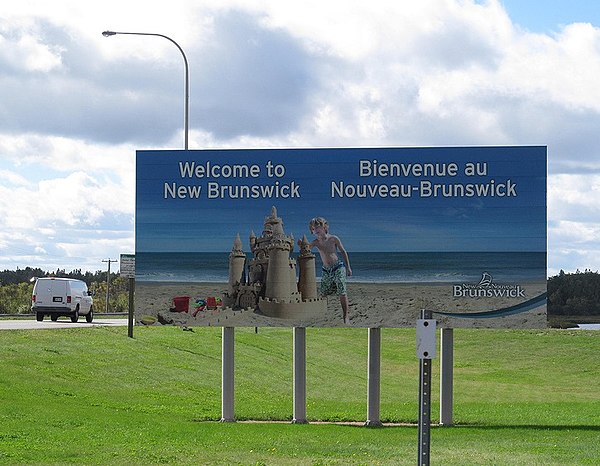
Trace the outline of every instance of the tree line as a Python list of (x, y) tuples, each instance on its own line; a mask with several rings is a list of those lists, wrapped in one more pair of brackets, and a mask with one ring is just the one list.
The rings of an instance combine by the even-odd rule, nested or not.
[(548, 315), (563, 316), (571, 315), (578, 316), (600, 316), (600, 273), (587, 270), (580, 272), (579, 270), (574, 273), (566, 273), (561, 270), (558, 275), (549, 278), (547, 283), (548, 309)]
[[(76, 269), (68, 272), (64, 269), (59, 268), (53, 272), (45, 271), (40, 268), (36, 268), (26, 267), (25, 269), (9, 270), (0, 271), (0, 285), (4, 285), (17, 284), (27, 282), (31, 282), (33, 278), (46, 277), (52, 277), (71, 278), (85, 281), (89, 288), (92, 283), (106, 281), (107, 275), (106, 271), (87, 272), (83, 273), (81, 269)], [(111, 279), (118, 274), (111, 273)]]
[[(26, 267), (25, 269), (5, 270), (0, 272), (0, 314), (26, 314), (30, 312), (33, 283), (32, 279), (50, 276), (79, 279), (86, 282), (89, 290), (93, 292), (96, 312), (104, 312), (106, 308), (106, 284), (107, 271), (83, 272), (79, 268), (67, 273), (64, 269), (58, 269), (53, 272), (47, 272), (37, 268)], [(547, 283), (547, 308), (549, 316), (600, 316), (600, 273), (589, 270), (566, 273), (562, 269), (558, 275), (550, 277)], [(110, 287), (109, 312), (127, 312), (129, 295), (128, 291), (129, 281), (114, 272), (110, 274)]]

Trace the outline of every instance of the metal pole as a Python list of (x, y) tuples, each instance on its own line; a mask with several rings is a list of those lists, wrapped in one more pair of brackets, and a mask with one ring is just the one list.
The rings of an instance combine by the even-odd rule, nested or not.
[(111, 261), (109, 258), (108, 263), (107, 280), (106, 299), (106, 313), (110, 312), (109, 311), (109, 301), (110, 277)]
[(297, 424), (308, 424), (306, 412), (306, 329), (303, 327), (294, 327), (293, 330), (293, 407), (293, 418), (292, 423)]
[(234, 327), (223, 327), (222, 330), (222, 413), (221, 422), (235, 422), (234, 411)]
[(155, 36), (165, 38), (174, 44), (180, 52), (184, 60), (185, 76), (185, 89), (184, 112), (184, 149), (188, 151), (189, 115), (189, 67), (187, 58), (183, 50), (178, 43), (166, 35), (154, 33), (132, 32), (125, 32), (105, 31), (101, 34), (105, 37), (109, 37), (117, 34), (126, 35)]
[(368, 328), (368, 367), (367, 390), (367, 420), (365, 425), (369, 427), (379, 427), (383, 425), (380, 419), (380, 377), (381, 355), (381, 328)]
[[(432, 360), (426, 357), (420, 359), (419, 396), (418, 442), (418, 466), (429, 466), (430, 462), (430, 444), (431, 410), (431, 376)], [(421, 315), (421, 319), (431, 319), (432, 311), (422, 310)]]
[(110, 292), (109, 294), (110, 281), (110, 277), (111, 263), (114, 262), (119, 262), (116, 260), (106, 259), (108, 260), (102, 260), (102, 262), (107, 262), (108, 264), (107, 279), (106, 300), (105, 311), (107, 314), (109, 311), (109, 300)]
[(440, 346), (441, 350), (440, 365), (440, 424), (444, 426), (449, 426), (453, 425), (453, 328), (441, 328), (441, 339)]
[(134, 300), (135, 278), (129, 278), (129, 298), (128, 321), (128, 337), (133, 338), (134, 311)]

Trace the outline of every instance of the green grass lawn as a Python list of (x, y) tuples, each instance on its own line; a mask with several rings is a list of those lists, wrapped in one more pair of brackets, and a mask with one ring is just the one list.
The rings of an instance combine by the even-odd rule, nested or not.
[[(173, 327), (135, 327), (135, 339), (127, 338), (127, 327), (100, 327), (96, 328), (0, 332), (0, 464), (112, 464), (145, 465), (149, 464), (338, 465), (417, 464), (417, 429), (415, 425), (371, 428), (353, 425), (320, 424), (315, 421), (365, 421), (366, 410), (367, 329), (307, 329), (307, 412), (311, 425), (292, 425), (292, 329), (235, 329), (235, 412), (238, 423), (220, 423), (221, 329), (196, 327), (192, 333)], [(459, 330), (455, 330), (455, 427), (432, 427), (431, 464), (458, 465), (573, 465), (600, 464), (600, 331), (557, 331)], [(383, 422), (417, 423), (419, 363), (415, 354), (415, 332), (411, 329), (383, 329), (382, 340), (381, 418)], [(438, 360), (434, 361), (432, 417), (438, 421)], [(246, 423), (241, 420), (284, 421), (276, 423)]]

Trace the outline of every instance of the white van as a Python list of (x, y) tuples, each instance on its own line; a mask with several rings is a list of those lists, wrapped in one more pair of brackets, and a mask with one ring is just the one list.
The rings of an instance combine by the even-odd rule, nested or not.
[(80, 315), (85, 315), (87, 323), (91, 323), (93, 319), (93, 300), (88, 291), (86, 283), (82, 281), (74, 279), (48, 277), (50, 278), (38, 278), (35, 283), (32, 296), (32, 310), (36, 315), (36, 321), (42, 321), (46, 315), (50, 316), (52, 321), (56, 321), (59, 316), (69, 316), (74, 323), (78, 321)]

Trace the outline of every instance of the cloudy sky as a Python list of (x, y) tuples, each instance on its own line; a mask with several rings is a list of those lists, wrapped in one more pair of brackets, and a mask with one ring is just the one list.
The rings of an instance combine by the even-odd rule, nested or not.
[(164, 38), (120, 35), (104, 38), (103, 30), (158, 33), (174, 38), (185, 51), (190, 65), (190, 149), (221, 148), (494, 145), (548, 145), (548, 273), (600, 268), (600, 3), (587, 0), (474, 1), (470, 0), (340, 0), (173, 0), (169, 2), (54, 0), (3, 0), (0, 5), (0, 270), (30, 267), (98, 270), (106, 267), (102, 260), (134, 252), (135, 149), (179, 149), (183, 147), (183, 59), (176, 47)]

